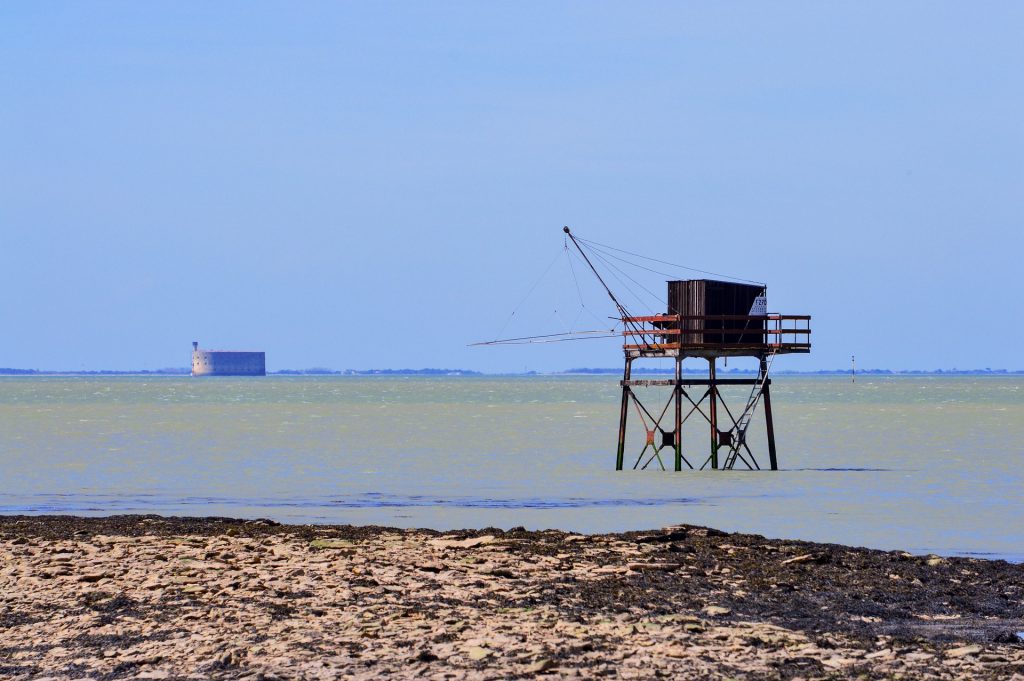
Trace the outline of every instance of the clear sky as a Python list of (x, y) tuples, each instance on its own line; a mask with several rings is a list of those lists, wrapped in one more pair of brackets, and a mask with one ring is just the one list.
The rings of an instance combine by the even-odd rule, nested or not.
[[(1021, 270), (1024, 251), (1024, 4), (1017, 2), (675, 2), (671, 3), (445, 2), (31, 2), (0, 3), (0, 288), (3, 292), (0, 366), (63, 369), (186, 367), (192, 339), (209, 348), (266, 349), (269, 368), (457, 367), (493, 371), (620, 365), (615, 340), (471, 349), (470, 341), (567, 330), (613, 312), (589, 282), (577, 292), (561, 250), (564, 223), (590, 239), (699, 268), (767, 281), (772, 311), (814, 314), (814, 353), (779, 363), (793, 369), (858, 366), (901, 368), (1024, 368)], [(507, 325), (509, 315), (554, 257), (555, 265)]]

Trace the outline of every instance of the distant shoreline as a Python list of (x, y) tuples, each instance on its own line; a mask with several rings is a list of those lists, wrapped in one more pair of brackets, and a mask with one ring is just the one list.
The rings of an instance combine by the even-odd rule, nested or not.
[[(302, 370), (286, 369), (267, 372), (267, 376), (332, 376), (355, 377), (396, 376), (459, 377), (537, 377), (582, 376), (616, 376), (622, 373), (622, 368), (578, 368), (551, 372), (535, 371), (500, 373), (492, 373), (461, 369), (385, 369), (351, 370), (308, 369)], [(0, 377), (32, 377), (75, 376), (94, 377), (101, 376), (140, 376), (173, 377), (190, 376), (190, 370), (174, 368), (151, 370), (88, 370), (72, 371), (0, 368)], [(992, 369), (961, 370), (957, 369), (915, 370), (865, 369), (856, 371), (856, 377), (975, 376), (1024, 376), (1024, 370)], [(773, 376), (850, 376), (850, 370), (775, 370)], [(672, 375), (672, 370), (646, 367), (633, 369), (633, 375)], [(734, 369), (719, 369), (718, 375), (756, 375), (756, 370)], [(705, 375), (702, 371), (683, 368), (684, 375)]]

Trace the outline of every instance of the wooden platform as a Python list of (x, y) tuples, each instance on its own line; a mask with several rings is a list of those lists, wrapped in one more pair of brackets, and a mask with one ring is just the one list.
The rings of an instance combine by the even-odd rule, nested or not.
[(621, 318), (625, 328), (621, 333), (627, 341), (622, 347), (627, 358), (690, 357), (706, 358), (747, 356), (760, 357), (776, 354), (810, 353), (810, 316), (773, 314), (760, 316), (720, 315), (690, 316), (689, 315), (661, 315)]

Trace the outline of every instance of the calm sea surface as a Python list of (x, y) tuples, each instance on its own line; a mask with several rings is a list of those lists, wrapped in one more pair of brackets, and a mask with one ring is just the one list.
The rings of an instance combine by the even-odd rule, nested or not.
[[(893, 378), (775, 378), (772, 391), (781, 472), (613, 471), (618, 411), (618, 377), (500, 378), (430, 378), (274, 377), (246, 379), (0, 377), (0, 513), (146, 513), (267, 517), (284, 522), (349, 523), (439, 528), (524, 526), (594, 532), (654, 528), (676, 523), (693, 523), (767, 535), (944, 554), (968, 554), (1024, 561), (1024, 380), (1019, 377)], [(696, 425), (684, 433), (686, 456), (699, 464), (706, 456), (708, 432)], [(753, 443), (763, 452), (763, 421), (759, 413), (751, 427)]]

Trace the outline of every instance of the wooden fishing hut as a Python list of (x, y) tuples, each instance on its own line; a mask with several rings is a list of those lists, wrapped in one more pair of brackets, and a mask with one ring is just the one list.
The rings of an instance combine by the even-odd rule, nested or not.
[[(648, 464), (666, 447), (674, 450), (674, 470), (681, 471), (683, 466), (694, 467), (683, 454), (682, 426), (690, 417), (705, 418), (710, 428), (710, 455), (699, 468), (732, 469), (739, 461), (752, 469), (761, 469), (746, 440), (747, 430), (758, 405), (763, 403), (770, 470), (778, 468), (771, 403), (769, 373), (773, 359), (780, 354), (810, 352), (810, 316), (767, 313), (766, 286), (705, 279), (667, 281), (667, 313), (650, 316), (623, 316), (624, 367), (616, 468), (621, 471), (625, 460), (627, 423), (632, 402), (647, 436), (634, 468), (640, 465), (647, 451), (652, 451)], [(751, 357), (759, 359), (757, 376), (752, 378), (718, 378), (716, 369), (718, 358)], [(635, 360), (674, 358), (674, 379), (633, 379), (631, 373)], [(633, 387), (669, 386), (673, 391), (658, 417), (639, 400)], [(735, 413), (723, 401), (720, 386), (750, 386), (750, 392), (743, 410)], [(707, 378), (683, 378), (682, 364), (689, 357), (708, 361)], [(671, 430), (662, 426), (670, 407), (674, 407)]]
[[(655, 460), (665, 469), (660, 453), (665, 447), (674, 450), (674, 471), (695, 467), (683, 454), (682, 426), (691, 418), (705, 418), (710, 429), (710, 453), (699, 468), (733, 469), (739, 461), (751, 469), (761, 469), (747, 441), (747, 431), (757, 407), (763, 403), (770, 470), (778, 470), (778, 463), (771, 406), (769, 370), (776, 355), (810, 352), (810, 316), (768, 313), (765, 285), (708, 279), (668, 280), (666, 313), (649, 316), (631, 316), (604, 281), (577, 239), (566, 226), (564, 231), (608, 293), (621, 315), (624, 362), (616, 470), (624, 469), (628, 416), (633, 405), (646, 436), (633, 468), (645, 467)], [(633, 379), (631, 373), (636, 360), (674, 358), (674, 379)], [(758, 360), (757, 376), (751, 378), (717, 377), (717, 360), (731, 357), (752, 357)], [(673, 389), (661, 411), (647, 409), (633, 388), (663, 386)], [(722, 398), (721, 386), (748, 386), (750, 391), (742, 411), (732, 411)], [(682, 364), (688, 358), (706, 359), (708, 366), (707, 378), (683, 378)], [(671, 407), (671, 427), (663, 425)]]

